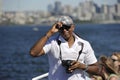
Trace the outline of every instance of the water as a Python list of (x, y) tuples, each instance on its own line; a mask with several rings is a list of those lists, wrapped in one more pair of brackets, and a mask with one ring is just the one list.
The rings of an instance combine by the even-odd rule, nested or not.
[[(47, 57), (46, 55), (41, 57), (34, 58), (29, 55), (29, 51), (31, 47), (39, 38), (45, 34), (50, 27), (51, 26), (10, 26), (4, 27), (6, 26), (0, 26), (0, 80), (31, 80), (32, 78), (37, 76), (46, 72), (48, 72), (48, 64)], [(80, 24), (82, 25), (77, 25), (75, 31), (83, 38), (89, 41), (95, 51), (95, 55), (98, 57), (103, 54), (108, 56), (111, 55), (112, 52), (120, 51), (120, 24)], [(37, 30), (32, 27), (35, 27), (39, 30)], [(45, 78), (44, 80), (46, 80)]]

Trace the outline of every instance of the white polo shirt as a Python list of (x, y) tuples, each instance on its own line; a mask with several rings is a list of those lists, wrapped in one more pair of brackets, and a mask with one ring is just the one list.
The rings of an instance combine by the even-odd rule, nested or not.
[[(91, 46), (88, 41), (86, 41), (80, 38), (76, 35), (74, 33), (75, 39), (75, 41), (73, 45), (71, 46), (73, 47), (69, 47), (68, 44), (68, 42), (63, 39), (65, 38), (61, 38), (63, 37), (57, 35), (53, 37), (50, 38), (47, 42), (43, 49), (44, 49), (45, 53), (49, 54), (48, 55), (49, 63), (49, 80), (85, 80), (85, 78), (84, 71), (79, 69), (77, 69), (71, 73), (70, 74), (66, 73), (65, 66), (64, 68), (61, 64), (60, 55), (60, 48), (61, 48), (62, 59), (65, 60), (76, 60), (79, 54), (79, 52), (81, 49), (81, 44), (79, 43), (83, 43), (84, 45), (83, 50), (80, 56), (78, 61), (82, 63), (87, 64), (87, 65), (92, 64), (96, 62), (97, 62), (97, 60), (94, 54), (94, 52)], [(60, 47), (59, 46), (57, 42), (57, 40), (58, 38), (61, 42)]]

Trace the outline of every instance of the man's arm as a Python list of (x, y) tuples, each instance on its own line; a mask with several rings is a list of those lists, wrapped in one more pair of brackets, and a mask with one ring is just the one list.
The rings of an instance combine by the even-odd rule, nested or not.
[(47, 32), (47, 34), (37, 41), (30, 50), (30, 54), (35, 57), (41, 55), (43, 55), (45, 53), (43, 49), (43, 47), (49, 38), (51, 36), (47, 36), (51, 34), (50, 32)]
[(45, 54), (44, 50), (43, 49), (43, 48), (45, 44), (49, 38), (50, 37), (55, 33), (59, 31), (58, 30), (56, 27), (57, 24), (54, 24), (52, 28), (47, 32), (45, 36), (44, 36), (36, 42), (30, 50), (30, 54), (35, 57)]
[(97, 74), (99, 71), (99, 67), (97, 62), (93, 64), (89, 65), (86, 65), (82, 63), (76, 61), (74, 62), (73, 62), (71, 67), (69, 69), (71, 72), (76, 69), (80, 69), (84, 70), (89, 73), (93, 74)]
[(99, 70), (99, 66), (97, 62), (96, 63), (86, 66), (86, 64), (84, 70), (86, 70), (86, 72), (93, 74), (98, 74)]

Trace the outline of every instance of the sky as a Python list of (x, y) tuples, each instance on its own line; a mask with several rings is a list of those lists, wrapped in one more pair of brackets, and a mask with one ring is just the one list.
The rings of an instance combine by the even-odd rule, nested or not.
[[(0, 0), (1, 4), (0, 2), (1, 8), (3, 11), (25, 11), (27, 10), (28, 11), (34, 10), (35, 11), (41, 10), (42, 11), (46, 11), (47, 10), (47, 6), (50, 4), (54, 5), (54, 3), (55, 1), (59, 1), (63, 4), (62, 5), (68, 4), (74, 7), (79, 5), (80, 2), (84, 2), (85, 0)], [(97, 5), (101, 6), (101, 4), (106, 4), (113, 5), (117, 3), (117, 0), (93, 0)]]

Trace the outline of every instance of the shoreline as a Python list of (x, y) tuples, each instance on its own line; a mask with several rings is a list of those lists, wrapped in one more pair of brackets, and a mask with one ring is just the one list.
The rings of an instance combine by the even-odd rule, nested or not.
[[(75, 21), (75, 25), (86, 24), (120, 24), (120, 19), (119, 21), (111, 20), (112, 21), (108, 20), (110, 21), (101, 21), (97, 22), (93, 21)], [(46, 23), (34, 24), (0, 24), (0, 28), (2, 26), (17, 26), (15, 25), (19, 26), (17, 25), (22, 26), (30, 26), (30, 27), (34, 26), (32, 27), (37, 26), (51, 26), (55, 23), (51, 22), (50, 23)]]

